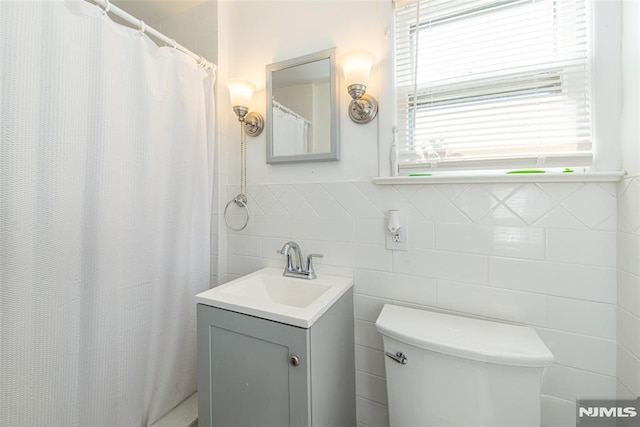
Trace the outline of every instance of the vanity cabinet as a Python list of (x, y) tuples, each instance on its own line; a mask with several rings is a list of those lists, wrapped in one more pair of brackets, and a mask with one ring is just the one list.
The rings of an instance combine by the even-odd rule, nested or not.
[(198, 382), (199, 426), (204, 427), (351, 427), (355, 426), (355, 378), (353, 324), (353, 296), (350, 288), (317, 320), (307, 329), (203, 304), (197, 305), (198, 353)]

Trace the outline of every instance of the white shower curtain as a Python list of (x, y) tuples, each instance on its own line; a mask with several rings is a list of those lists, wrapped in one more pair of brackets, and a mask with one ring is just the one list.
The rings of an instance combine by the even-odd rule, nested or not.
[(298, 117), (274, 107), (273, 110), (273, 137), (277, 144), (273, 144), (275, 156), (279, 156), (296, 155), (308, 153), (308, 123), (302, 118)]
[(213, 74), (173, 48), (159, 48), (140, 32), (115, 24), (96, 6), (80, 0), (69, 1), (0, 1), (0, 426), (147, 426), (196, 390), (195, 294), (208, 288), (213, 134)]

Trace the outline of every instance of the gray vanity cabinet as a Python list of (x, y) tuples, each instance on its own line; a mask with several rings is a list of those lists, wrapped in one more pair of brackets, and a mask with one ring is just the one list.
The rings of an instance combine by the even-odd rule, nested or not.
[(198, 381), (199, 427), (353, 427), (355, 423), (355, 383), (352, 291), (348, 290), (309, 330), (198, 303)]

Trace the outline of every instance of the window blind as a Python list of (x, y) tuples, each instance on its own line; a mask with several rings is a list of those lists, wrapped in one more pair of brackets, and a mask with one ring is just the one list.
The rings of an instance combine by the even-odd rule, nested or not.
[(592, 161), (592, 145), (589, 102), (587, 15), (585, 0), (417, 0), (395, 2), (396, 31), (395, 58), (399, 160), (402, 173), (413, 172), (415, 168), (441, 168), (447, 170), (570, 167), (590, 165)]

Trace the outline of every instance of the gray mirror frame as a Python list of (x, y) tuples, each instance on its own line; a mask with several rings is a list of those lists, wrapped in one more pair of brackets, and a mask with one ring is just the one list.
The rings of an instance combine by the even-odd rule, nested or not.
[[(337, 60), (337, 48), (332, 48), (307, 55), (267, 65), (266, 68), (266, 131), (267, 140), (266, 147), (266, 163), (271, 164), (301, 162), (336, 161), (340, 159), (339, 122), (339, 94)], [(272, 73), (276, 71), (325, 59), (329, 59), (330, 67), (330, 102), (331, 106), (330, 121), (330, 151), (326, 153), (307, 154), (287, 156), (273, 156), (273, 114), (271, 101), (273, 96), (272, 79)]]

